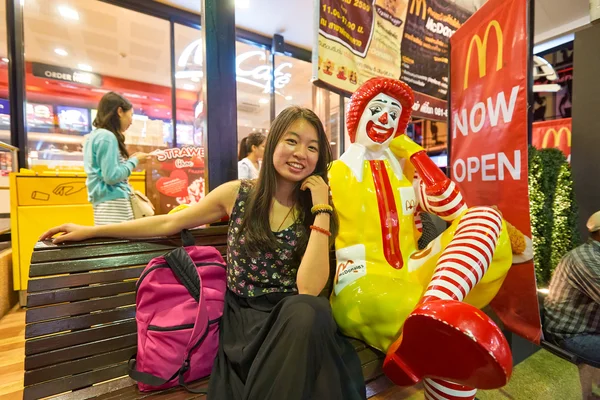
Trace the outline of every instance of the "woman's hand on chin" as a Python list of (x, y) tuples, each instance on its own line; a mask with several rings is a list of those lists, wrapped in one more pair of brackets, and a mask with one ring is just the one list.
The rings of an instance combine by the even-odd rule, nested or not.
[(73, 224), (65, 224), (55, 227), (49, 230), (40, 236), (39, 240), (41, 241), (51, 239), (55, 235), (60, 233), (62, 234), (51, 241), (55, 244), (62, 243), (68, 241), (80, 241), (88, 239), (94, 237), (93, 227), (88, 226), (84, 226)]
[(311, 175), (302, 182), (300, 189), (304, 191), (305, 190), (310, 190), (313, 205), (322, 204), (329, 204), (329, 187), (322, 177), (318, 175)]

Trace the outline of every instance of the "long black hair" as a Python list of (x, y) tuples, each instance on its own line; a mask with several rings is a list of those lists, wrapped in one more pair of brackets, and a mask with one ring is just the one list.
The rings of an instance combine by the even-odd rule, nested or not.
[(126, 160), (130, 157), (125, 145), (125, 137), (121, 130), (121, 125), (118, 110), (120, 107), (124, 113), (133, 108), (132, 103), (119, 94), (114, 92), (107, 92), (101, 99), (98, 106), (98, 111), (93, 123), (93, 127), (106, 129), (112, 132), (117, 139), (120, 153)]

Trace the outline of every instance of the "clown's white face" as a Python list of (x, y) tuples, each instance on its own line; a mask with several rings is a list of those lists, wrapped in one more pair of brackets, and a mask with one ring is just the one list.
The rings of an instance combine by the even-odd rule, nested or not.
[(381, 93), (372, 99), (367, 105), (360, 119), (357, 130), (356, 142), (364, 146), (371, 151), (378, 152), (385, 149), (396, 133), (402, 109), (399, 101), (385, 94)]

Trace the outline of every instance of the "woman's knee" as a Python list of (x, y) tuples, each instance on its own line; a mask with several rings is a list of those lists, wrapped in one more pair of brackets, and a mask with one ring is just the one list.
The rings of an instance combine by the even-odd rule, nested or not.
[(281, 312), (288, 320), (288, 324), (292, 329), (307, 330), (318, 330), (335, 329), (335, 324), (329, 303), (326, 298), (308, 295), (301, 295), (291, 296), (285, 300), (285, 303), (282, 307)]

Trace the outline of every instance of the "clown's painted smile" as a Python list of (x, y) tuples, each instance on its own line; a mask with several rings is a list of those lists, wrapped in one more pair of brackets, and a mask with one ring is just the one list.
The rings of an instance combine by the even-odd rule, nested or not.
[(357, 132), (357, 142), (369, 149), (373, 151), (378, 151), (390, 141), (397, 132), (400, 116), (402, 111), (402, 107), (397, 100), (385, 94), (380, 93), (371, 100), (367, 105), (364, 110), (360, 120)]
[(386, 128), (382, 126), (378, 125), (372, 120), (367, 122), (366, 128), (368, 137), (373, 141), (377, 143), (384, 143), (388, 138), (394, 134), (395, 127)]

